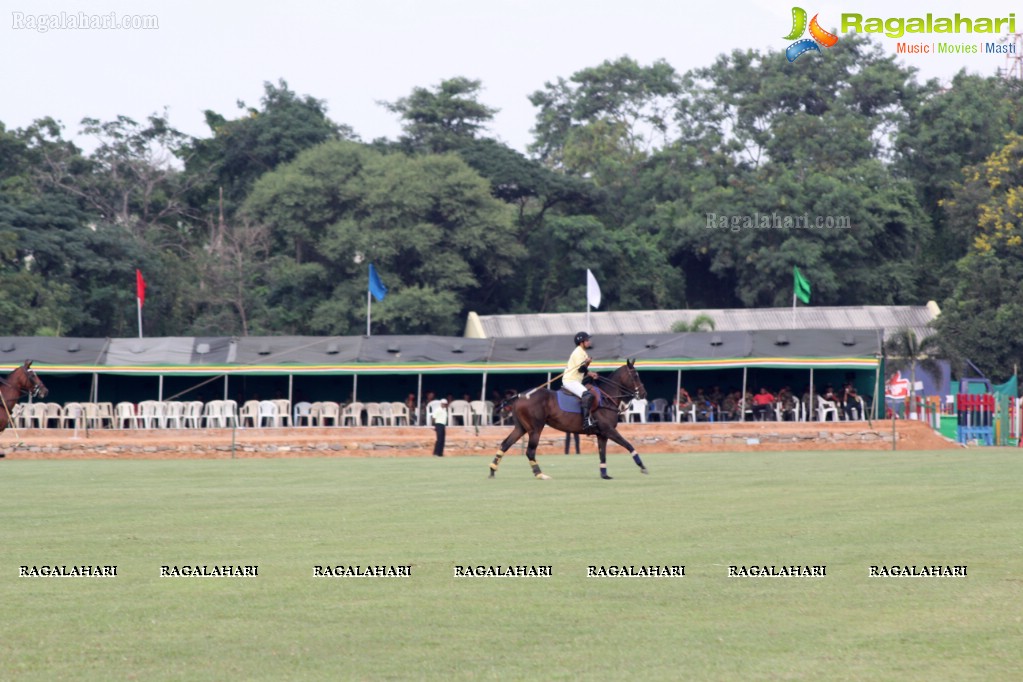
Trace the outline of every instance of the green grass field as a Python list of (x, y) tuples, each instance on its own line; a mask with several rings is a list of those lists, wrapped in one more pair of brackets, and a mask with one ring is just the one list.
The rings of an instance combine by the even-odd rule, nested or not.
[[(540, 462), (553, 481), (534, 481), (522, 456), (507, 457), (496, 480), (486, 479), (488, 458), (223, 460), (219, 461), (0, 461), (0, 680), (615, 679), (1016, 680), (1023, 669), (1023, 451), (993, 448), (933, 452), (862, 452), (644, 455), (652, 475), (643, 477), (625, 454), (609, 457), (614, 481), (599, 481), (595, 456), (542, 455)], [(313, 578), (314, 564), (412, 564), (412, 578)], [(258, 564), (258, 578), (160, 578), (164, 564)], [(587, 565), (685, 564), (684, 578), (586, 578)], [(117, 578), (19, 578), (20, 565), (117, 564)], [(827, 565), (825, 578), (728, 578), (731, 564)], [(968, 565), (967, 578), (869, 578), (869, 565)], [(454, 565), (553, 565), (551, 578), (454, 578)]]

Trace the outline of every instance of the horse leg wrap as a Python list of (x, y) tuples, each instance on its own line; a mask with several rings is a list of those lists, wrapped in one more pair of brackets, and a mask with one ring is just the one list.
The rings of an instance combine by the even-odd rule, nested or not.
[(607, 466), (605, 462), (600, 462), (600, 475), (601, 479), (608, 480), (612, 480), (612, 477), (608, 475), (607, 470)]
[(534, 476), (538, 477), (542, 475), (541, 469), (540, 468), (535, 460), (529, 460), (530, 465)]
[(497, 453), (497, 454), (491, 464), (489, 465), (490, 469), (490, 477), (494, 477), (499, 466), (504, 453)]
[(638, 453), (633, 452), (633, 459), (637, 466), (641, 469), (642, 473), (648, 473)]

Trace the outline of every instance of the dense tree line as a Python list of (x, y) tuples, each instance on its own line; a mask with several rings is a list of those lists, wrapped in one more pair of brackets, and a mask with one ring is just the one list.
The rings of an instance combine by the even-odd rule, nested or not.
[(936, 299), (942, 307), (939, 344), (949, 355), (966, 356), (997, 378), (1011, 374), (1023, 351), (1013, 325), (1020, 317), (1019, 285), (1023, 278), (1023, 129), (1020, 82), (961, 73), (949, 84), (923, 82), (866, 38), (849, 35), (822, 57), (789, 63), (778, 52), (735, 51), (684, 75), (662, 60), (645, 66), (625, 56), (546, 83), (528, 97), (537, 110), (532, 144), (525, 155), (503, 144), (487, 129), (496, 111), (481, 100), (483, 83), (459, 76), (382, 105), (403, 124), (400, 138), (363, 141), (350, 126), (330, 119), (323, 101), (293, 92), (284, 81), (267, 84), (259, 106), (240, 105), (234, 117), (208, 111), (209, 135), (195, 139), (176, 130), (166, 114), (79, 122), (92, 151), (79, 149), (60, 122), (44, 118), (21, 130), (0, 126), (0, 305), (10, 335), (126, 336), (135, 333), (134, 268), (141, 268), (149, 284), (145, 310), (148, 334), (359, 334), (364, 329), (368, 263), (374, 263), (391, 292), (373, 311), (378, 333), (460, 334), (467, 313), (576, 311), (584, 305), (586, 267), (598, 274), (607, 310), (781, 306), (791, 301), (791, 270), (797, 264), (813, 284), (813, 305), (914, 304)]

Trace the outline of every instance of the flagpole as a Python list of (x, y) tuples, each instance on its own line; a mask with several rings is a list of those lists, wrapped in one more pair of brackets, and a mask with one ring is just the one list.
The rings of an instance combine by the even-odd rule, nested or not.
[(370, 326), (371, 322), (371, 293), (368, 289), (367, 292), (367, 337), (371, 336)]
[(793, 292), (792, 317), (792, 326), (794, 330), (796, 327), (796, 312), (797, 298), (795, 289), (794, 285)]
[(142, 325), (142, 306), (141, 299), (137, 297), (136, 299), (137, 305), (138, 329), (138, 335), (140, 339), (143, 338)]

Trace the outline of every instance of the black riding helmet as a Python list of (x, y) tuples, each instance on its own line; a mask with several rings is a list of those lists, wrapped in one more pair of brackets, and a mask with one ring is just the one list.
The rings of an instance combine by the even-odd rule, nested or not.
[(574, 338), (575, 344), (577, 346), (585, 341), (591, 339), (590, 334), (584, 331), (580, 331), (582, 332), (577, 333)]

